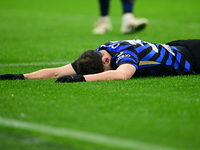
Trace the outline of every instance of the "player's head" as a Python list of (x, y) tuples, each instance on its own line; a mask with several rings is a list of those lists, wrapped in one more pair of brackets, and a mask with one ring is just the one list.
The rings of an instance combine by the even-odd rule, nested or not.
[(85, 75), (88, 74), (92, 74), (99, 73), (104, 71), (104, 66), (102, 60), (103, 55), (102, 54), (101, 52), (93, 50), (87, 50), (78, 57), (76, 66), (77, 68), (77, 74)]

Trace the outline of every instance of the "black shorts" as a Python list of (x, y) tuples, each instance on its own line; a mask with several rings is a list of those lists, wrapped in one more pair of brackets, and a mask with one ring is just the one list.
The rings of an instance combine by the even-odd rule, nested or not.
[[(191, 63), (192, 67), (196, 73), (200, 74), (200, 40), (198, 39), (189, 39), (187, 40), (178, 40), (167, 43), (167, 45), (174, 46), (182, 46), (186, 48), (186, 51), (183, 50), (183, 53), (188, 61)], [(182, 52), (181, 49), (180, 51)]]

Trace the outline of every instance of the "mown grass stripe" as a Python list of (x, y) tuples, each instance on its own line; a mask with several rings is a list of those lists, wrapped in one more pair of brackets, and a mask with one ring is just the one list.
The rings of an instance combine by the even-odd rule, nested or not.
[(0, 67), (5, 67), (20, 66), (35, 66), (50, 65), (65, 65), (66, 63), (66, 65), (70, 63), (71, 62), (43, 62), (39, 63), (14, 63), (4, 64), (0, 64)]
[(71, 62), (43, 62), (39, 63), (16, 63), (4, 64), (0, 64), (0, 67), (8, 67), (23, 66), (37, 66), (52, 65), (66, 65), (70, 63)]
[(21, 121), (3, 118), (0, 117), (0, 125), (10, 127), (26, 130), (38, 132), (56, 136), (60, 137), (64, 137), (71, 138), (83, 141), (85, 141), (93, 143), (106, 145), (117, 148), (124, 149), (128, 149), (147, 150), (174, 150), (176, 149), (166, 147), (148, 144), (141, 142), (136, 141), (128, 139), (123, 139), (121, 138), (108, 136), (94, 133), (92, 133), (81, 131), (71, 129), (55, 127), (37, 124)]

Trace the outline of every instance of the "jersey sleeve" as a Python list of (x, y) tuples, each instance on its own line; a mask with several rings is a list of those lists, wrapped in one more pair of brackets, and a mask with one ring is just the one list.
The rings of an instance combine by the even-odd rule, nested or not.
[(133, 52), (128, 50), (125, 50), (121, 52), (117, 55), (116, 60), (116, 64), (119, 68), (120, 65), (126, 64), (130, 64), (135, 66), (137, 70), (139, 65), (139, 60), (137, 55)]

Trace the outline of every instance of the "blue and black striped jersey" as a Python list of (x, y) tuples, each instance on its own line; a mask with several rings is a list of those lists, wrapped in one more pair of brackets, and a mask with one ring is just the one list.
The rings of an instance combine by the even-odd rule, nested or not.
[(111, 60), (111, 64), (113, 69), (117, 69), (120, 65), (125, 64), (131, 64), (135, 66), (137, 70), (134, 76), (145, 76), (152, 75), (156, 76), (161, 75), (176, 75), (183, 74), (181, 75), (190, 74), (195, 74), (190, 64), (186, 59), (182, 53), (174, 46), (168, 46), (170, 45), (151, 43), (140, 40), (122, 40), (124, 41), (119, 41), (109, 42), (102, 45), (97, 48), (98, 51), (105, 50), (112, 56)]

